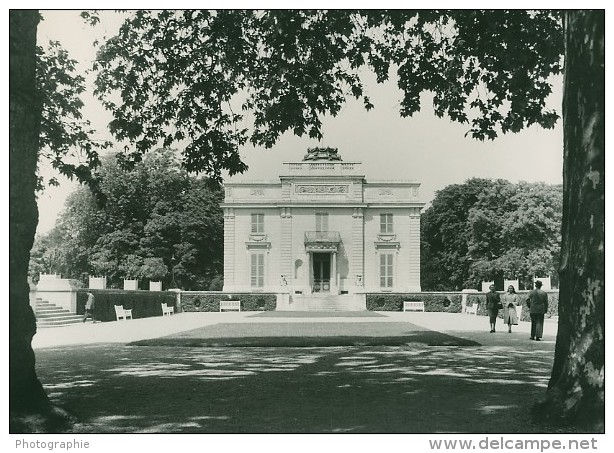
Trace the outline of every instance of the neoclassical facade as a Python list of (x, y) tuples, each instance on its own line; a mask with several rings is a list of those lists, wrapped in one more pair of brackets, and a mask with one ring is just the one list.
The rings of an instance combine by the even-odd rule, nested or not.
[(359, 162), (343, 162), (336, 150), (329, 148), (315, 148), (309, 150), (303, 161), (285, 163), (285, 172), (274, 182), (233, 182), (225, 184), (224, 219), (224, 292), (283, 292), (291, 295), (352, 294), (371, 292), (420, 292), (420, 211), (424, 205), (419, 198), (419, 183), (411, 181), (372, 181), (366, 179)]

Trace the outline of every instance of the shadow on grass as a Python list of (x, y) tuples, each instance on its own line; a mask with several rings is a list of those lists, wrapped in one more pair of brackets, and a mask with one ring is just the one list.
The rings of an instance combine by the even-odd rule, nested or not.
[(136, 341), (129, 344), (139, 346), (234, 347), (324, 347), (347, 346), (399, 346), (417, 344), (432, 346), (479, 346), (478, 342), (430, 330), (406, 322), (400, 323), (343, 323), (327, 322), (325, 323), (222, 323), (182, 332), (164, 337)]
[(39, 375), (53, 401), (70, 411), (80, 422), (70, 431), (76, 433), (114, 433), (131, 432), (176, 433), (514, 433), (549, 432), (550, 428), (529, 424), (529, 407), (544, 393), (552, 364), (553, 346), (544, 345), (529, 352), (507, 347), (432, 347), (416, 344), (409, 347), (246, 348), (137, 347), (109, 345), (47, 349), (37, 352)]

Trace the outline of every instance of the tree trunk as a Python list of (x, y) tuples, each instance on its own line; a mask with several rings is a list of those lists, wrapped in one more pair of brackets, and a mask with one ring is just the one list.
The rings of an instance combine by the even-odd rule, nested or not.
[(35, 316), (29, 304), (28, 262), (38, 220), (38, 213), (35, 195), (37, 158), (41, 109), (36, 90), (36, 35), (39, 16), (37, 11), (26, 11), (10, 10), (10, 58), (9, 121), (10, 125), (9, 148), (9, 207), (10, 211), (9, 228), (9, 385), (10, 432), (45, 431), (57, 429), (64, 414), (52, 407), (35, 371), (35, 358), (31, 343), (36, 330)]
[(605, 138), (605, 106), (604, 11), (567, 11), (565, 18), (565, 33), (566, 39), (563, 111), (564, 129), (564, 187), (562, 243), (560, 270), (559, 324), (554, 364), (545, 402), (536, 405), (534, 413), (539, 418), (565, 424), (570, 423), (594, 431), (603, 432), (605, 412), (604, 380), (605, 308), (605, 172), (604, 142)]

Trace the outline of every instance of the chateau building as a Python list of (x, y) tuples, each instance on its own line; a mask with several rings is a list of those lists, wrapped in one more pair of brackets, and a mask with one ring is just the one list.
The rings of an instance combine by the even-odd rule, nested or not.
[(410, 181), (372, 181), (366, 179), (359, 162), (343, 162), (335, 149), (329, 148), (311, 148), (301, 162), (284, 163), (285, 170), (276, 182), (232, 182), (225, 184), (224, 219), (224, 292), (264, 292), (287, 293), (290, 299), (312, 295), (347, 295), (377, 292), (420, 292), (420, 212), (425, 203), (419, 201), (419, 183)]

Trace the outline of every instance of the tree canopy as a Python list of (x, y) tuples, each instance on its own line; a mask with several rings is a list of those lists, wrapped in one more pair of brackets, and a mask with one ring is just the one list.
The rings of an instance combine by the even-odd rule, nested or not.
[(386, 81), (391, 70), (396, 70), (402, 95), (399, 114), (409, 117), (420, 109), (420, 92), (434, 92), (434, 113), (468, 125), (468, 133), (478, 139), (495, 138), (499, 132), (515, 132), (533, 123), (552, 128), (559, 115), (544, 106), (551, 89), (549, 75), (561, 73), (562, 31), (559, 14), (552, 11), (536, 11), (332, 10), (271, 10), (165, 11), (136, 11), (100, 49), (95, 63), (97, 92), (114, 117), (109, 129), (118, 139), (131, 141), (136, 146), (124, 155), (126, 162), (138, 161), (143, 153), (161, 144), (168, 147), (176, 142), (187, 142), (182, 160), (188, 170), (206, 173), (218, 180), (225, 169), (232, 174), (246, 169), (239, 156), (239, 147), (248, 142), (270, 148), (285, 131), (321, 139), (321, 115), (336, 115), (348, 96), (361, 99), (367, 109), (373, 108), (361, 78), (366, 67), (376, 74), (378, 83)]
[(523, 183), (513, 184), (507, 181), (472, 178), (464, 183), (449, 186), (437, 192), (432, 204), (423, 214), (421, 225), (422, 231), (421, 238), (422, 288), (428, 290), (448, 290), (468, 288), (479, 288), (480, 281), (518, 279), (523, 287), (531, 288), (534, 275), (550, 275), (557, 284), (557, 269), (560, 252), (562, 210), (562, 187), (536, 183)]
[(174, 277), (176, 284), (185, 289), (209, 289), (210, 281), (222, 272), (223, 217), (219, 204), (222, 199), (221, 189), (206, 179), (190, 176), (182, 168), (171, 150), (159, 150), (147, 155), (144, 160), (129, 170), (122, 169), (113, 156), (104, 157), (96, 176), (100, 179), (100, 190), (107, 200), (103, 207), (99, 207), (92, 192), (83, 186), (70, 196), (54, 230), (36, 241), (30, 265), (31, 275), (42, 270), (61, 273), (70, 278), (81, 278), (83, 274), (107, 276), (111, 285), (119, 286), (123, 278), (137, 278), (149, 280), (162, 280), (168, 285)]
[[(48, 163), (62, 175), (71, 179), (75, 178), (82, 183), (88, 183), (94, 189), (98, 188), (92, 172), (100, 165), (100, 152), (110, 147), (110, 142), (93, 138), (95, 134), (88, 119), (83, 118), (81, 94), (85, 91), (85, 78), (76, 72), (77, 61), (70, 58), (66, 50), (56, 41), (51, 41), (44, 47), (39, 44), (36, 48), (36, 97), (41, 106), (41, 117), (38, 160), (40, 166)], [(46, 184), (59, 185), (57, 177), (51, 177), (46, 182), (39, 172), (38, 187), (40, 191)]]

